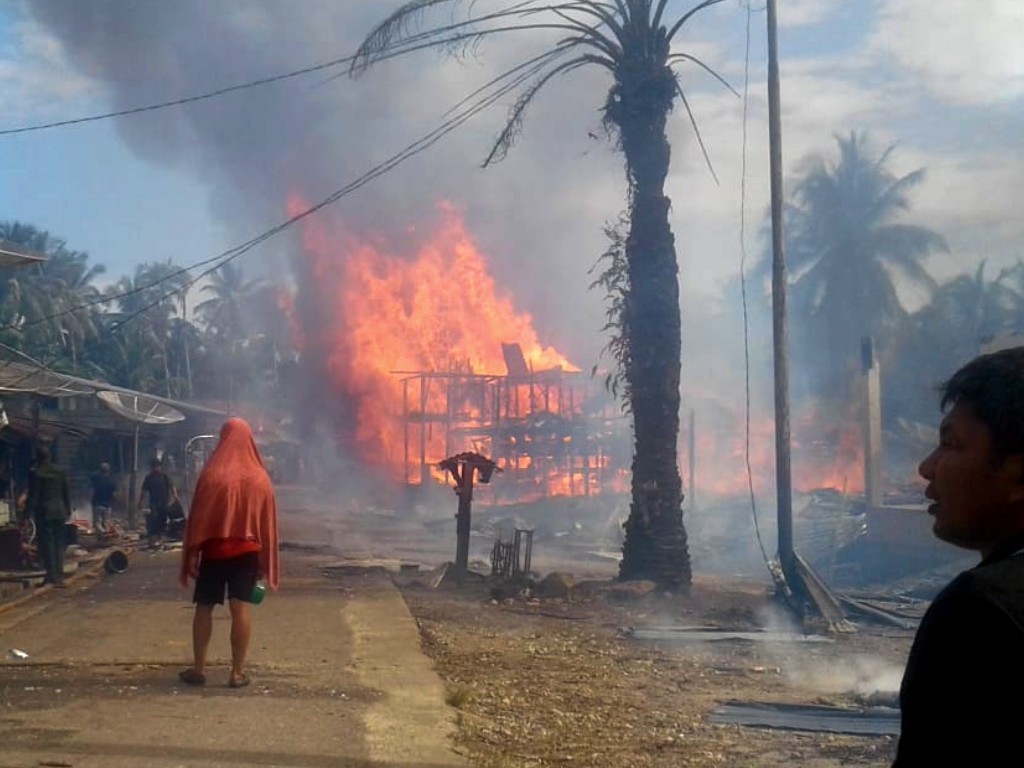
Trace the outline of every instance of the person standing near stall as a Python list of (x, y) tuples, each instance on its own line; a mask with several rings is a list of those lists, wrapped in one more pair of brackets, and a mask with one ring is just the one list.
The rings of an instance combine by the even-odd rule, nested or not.
[(46, 571), (45, 583), (64, 588), (65, 526), (71, 514), (70, 493), (67, 473), (61, 468), (53, 464), (51, 450), (42, 444), (36, 450), (36, 464), (30, 469), (26, 510), (32, 517), (36, 526), (39, 554)]

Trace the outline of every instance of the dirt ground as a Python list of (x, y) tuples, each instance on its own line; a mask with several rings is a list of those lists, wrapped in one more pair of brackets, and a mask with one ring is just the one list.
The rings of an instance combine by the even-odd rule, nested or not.
[(687, 766), (773, 767), (786, 764), (817, 767), (890, 765), (895, 752), (895, 738), (815, 734), (708, 724), (707, 717), (721, 703), (732, 700), (858, 706), (883, 701), (897, 690), (912, 632), (861, 625), (857, 633), (832, 636), (825, 643), (746, 642), (728, 641), (674, 646), (631, 638), (624, 628), (676, 625), (793, 629), (765, 586), (713, 578), (698, 579), (689, 598), (623, 593), (610, 582), (580, 582), (562, 599), (494, 598), (488, 585), (429, 588), (421, 577), (398, 579), (421, 631), (424, 646), (447, 685), (447, 701), (459, 711), (458, 748), (482, 767), (581, 765), (606, 767)]

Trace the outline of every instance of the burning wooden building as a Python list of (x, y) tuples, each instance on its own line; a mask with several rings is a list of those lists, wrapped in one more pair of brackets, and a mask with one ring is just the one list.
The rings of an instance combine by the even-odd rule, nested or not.
[(405, 484), (418, 485), (444, 479), (437, 463), (445, 456), (468, 449), (491, 457), (505, 473), (501, 481), (489, 489), (495, 503), (524, 501), (555, 495), (588, 496), (627, 491), (630, 454), (628, 422), (597, 382), (580, 372), (559, 367), (538, 371), (529, 366), (518, 343), (501, 344), (506, 371), (502, 374), (480, 374), (472, 372), (398, 371), (402, 387), (402, 462)]

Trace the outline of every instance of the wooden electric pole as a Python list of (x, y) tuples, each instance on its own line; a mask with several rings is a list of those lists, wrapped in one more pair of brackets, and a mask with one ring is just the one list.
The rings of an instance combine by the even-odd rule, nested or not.
[(788, 353), (788, 332), (786, 312), (786, 277), (784, 221), (784, 196), (781, 133), (781, 108), (777, 21), (777, 0), (767, 0), (768, 50), (768, 86), (771, 212), (773, 257), (772, 266), (774, 390), (778, 543), (778, 552), (783, 574), (791, 584), (797, 583), (793, 533), (791, 471), (791, 449)]

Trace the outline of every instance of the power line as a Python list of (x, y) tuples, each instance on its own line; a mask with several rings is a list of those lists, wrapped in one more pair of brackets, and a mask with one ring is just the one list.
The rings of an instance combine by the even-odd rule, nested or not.
[[(513, 91), (552, 62), (565, 54), (567, 50), (556, 50), (539, 62), (531, 60), (525, 68), (521, 65), (508, 71), (505, 76), (515, 75), (489, 95), (483, 97), (394, 155), (319, 202), (249, 240), (217, 256), (194, 264), (149, 285), (121, 295), (136, 293), (172, 277), (212, 263), (210, 267), (191, 279), (186, 286), (167, 293), (112, 325), (110, 331), (117, 330), (180, 291), (187, 289), (206, 276), (307, 217), (333, 204), (393, 169), (405, 161), (429, 148), (480, 112), (488, 108), (508, 93)], [(120, 297), (107, 297), (102, 303), (106, 303)]]
[(0, 326), (0, 330), (16, 330), (37, 325), (99, 305), (105, 305), (150, 289), (201, 267), (211, 266), (182, 286), (166, 293), (112, 326), (110, 330), (116, 330), (172, 296), (192, 286), (199, 280), (312, 214), (334, 203), (388, 172), (406, 160), (427, 149), (480, 112), (488, 108), (501, 98), (521, 85), (551, 62), (566, 54), (568, 49), (557, 49), (542, 57), (537, 57), (507, 71), (504, 75), (494, 79), (489, 85), (501, 85), (491, 93), (483, 96), (383, 162), (374, 167), (314, 205), (244, 242), (216, 255), (180, 268), (146, 284), (119, 293), (111, 294), (30, 321)]
[[(354, 63), (361, 56), (357, 53), (292, 71), (224, 87), (200, 94), (104, 113), (4, 129), (0, 129), (0, 137), (76, 125), (161, 110), (220, 97), (232, 93), (266, 85)], [(409, 36), (403, 43), (392, 50), (375, 57), (374, 62), (384, 61), (438, 45), (434, 39), (441, 33), (437, 30), (429, 30)], [(452, 29), (469, 26), (493, 19), (501, 14), (491, 14), (471, 19), (447, 28)], [(452, 35), (448, 43), (454, 44), (479, 37), (479, 32)], [(532, 0), (515, 5), (513, 11), (530, 4)]]
[(30, 125), (0, 130), (0, 136), (19, 134), (39, 131), (132, 115), (174, 107), (218, 97), (235, 92), (286, 80), (351, 63), (355, 59), (354, 54), (341, 58), (286, 73), (228, 86), (204, 93), (167, 101), (154, 103), (127, 109), (99, 114)]

